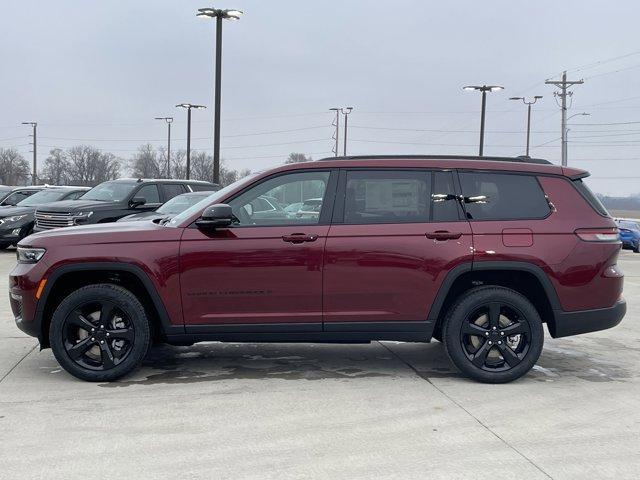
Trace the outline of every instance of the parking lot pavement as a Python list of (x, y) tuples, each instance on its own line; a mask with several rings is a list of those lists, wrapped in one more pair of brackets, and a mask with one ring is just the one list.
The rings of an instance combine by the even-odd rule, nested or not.
[[(614, 329), (556, 341), (547, 337), (544, 351), (534, 371), (519, 381), (505, 385), (481, 385), (461, 377), (450, 364), (440, 344), (373, 343), (369, 345), (239, 344), (206, 343), (190, 347), (156, 347), (138, 373), (114, 384), (91, 384), (76, 380), (59, 368), (50, 350), (38, 351), (35, 340), (21, 334), (14, 325), (6, 294), (0, 297), (0, 478), (217, 478), (279, 479), (320, 478), (494, 478), (636, 478), (640, 467), (640, 307), (640, 255), (623, 251), (620, 263), (626, 274), (625, 292), (630, 307), (624, 322)], [(6, 276), (14, 261), (14, 252), (0, 252), (0, 281), (6, 293)]]

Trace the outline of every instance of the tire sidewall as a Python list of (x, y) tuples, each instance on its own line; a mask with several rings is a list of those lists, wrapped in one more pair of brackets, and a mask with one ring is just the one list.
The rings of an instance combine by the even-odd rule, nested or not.
[[(541, 320), (537, 310), (529, 300), (519, 293), (504, 287), (493, 287), (487, 286), (473, 289), (464, 294), (450, 309), (444, 324), (443, 333), (443, 338), (448, 355), (457, 368), (470, 377), (476, 380), (487, 383), (504, 383), (517, 379), (524, 375), (534, 366), (540, 355), (544, 344), (544, 332)], [(466, 356), (460, 341), (460, 333), (463, 323), (474, 310), (490, 301), (502, 302), (514, 307), (524, 315), (530, 326), (531, 334), (529, 349), (523, 360), (515, 367), (505, 371), (497, 372), (489, 372), (476, 367)]]
[[(150, 328), (144, 308), (138, 299), (129, 291), (116, 285), (108, 284), (95, 284), (78, 289), (66, 297), (55, 310), (50, 324), (49, 335), (50, 344), (56, 359), (65, 370), (80, 379), (90, 381), (108, 381), (120, 378), (135, 369), (144, 358), (148, 350), (150, 342)], [(79, 365), (69, 357), (64, 345), (63, 333), (66, 318), (74, 310), (86, 302), (107, 300), (112, 302), (125, 312), (129, 318), (134, 328), (134, 342), (131, 350), (124, 361), (113, 368), (105, 371), (90, 370)]]

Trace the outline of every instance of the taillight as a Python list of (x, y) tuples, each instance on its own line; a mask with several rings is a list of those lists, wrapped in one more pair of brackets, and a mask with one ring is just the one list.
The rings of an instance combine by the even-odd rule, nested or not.
[(575, 233), (581, 240), (589, 242), (619, 242), (619, 234), (617, 228), (587, 228), (585, 229), (579, 229), (575, 230)]

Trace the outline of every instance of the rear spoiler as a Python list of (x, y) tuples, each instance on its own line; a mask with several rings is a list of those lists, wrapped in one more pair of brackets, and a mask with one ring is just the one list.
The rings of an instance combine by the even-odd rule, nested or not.
[(567, 167), (562, 167), (563, 174), (573, 180), (576, 180), (585, 178), (590, 176), (590, 172), (580, 169), (573, 168)]

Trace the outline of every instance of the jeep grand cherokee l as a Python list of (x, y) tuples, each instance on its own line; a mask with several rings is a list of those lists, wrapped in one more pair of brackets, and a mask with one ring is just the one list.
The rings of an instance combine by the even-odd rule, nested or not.
[[(81, 379), (107, 382), (125, 375), (141, 363), (152, 341), (183, 345), (203, 341), (290, 342), (368, 342), (375, 340), (427, 342), (434, 338), (442, 341), (452, 362), (469, 377), (484, 382), (504, 383), (526, 374), (536, 362), (543, 347), (543, 323), (554, 338), (611, 328), (620, 322), (627, 308), (622, 296), (623, 276), (616, 262), (621, 245), (615, 223), (582, 181), (588, 174), (582, 170), (556, 166), (540, 160), (408, 156), (404, 157), (350, 157), (283, 166), (242, 180), (215, 193), (166, 222), (134, 222), (64, 228), (32, 235), (19, 242), (17, 265), (10, 274), (10, 301), (18, 328), (38, 338), (42, 348), (51, 347), (62, 368)], [(301, 191), (310, 198), (323, 198), (319, 216), (254, 218), (251, 204), (258, 198), (275, 198), (282, 207), (301, 200)]]
[(165, 202), (179, 194), (195, 191), (217, 191), (219, 187), (209, 182), (190, 180), (137, 179), (120, 179), (102, 183), (91, 189), (76, 201), (64, 202), (58, 202), (39, 206), (35, 214), (36, 220), (34, 228), (35, 232), (56, 228), (90, 224), (114, 222), (123, 217), (130, 214), (156, 210)]

